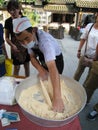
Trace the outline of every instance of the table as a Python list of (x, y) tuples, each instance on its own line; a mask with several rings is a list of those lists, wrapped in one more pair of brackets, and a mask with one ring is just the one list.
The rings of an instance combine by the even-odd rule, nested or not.
[(61, 127), (56, 127), (52, 128), (39, 126), (35, 124), (25, 117), (22, 112), (20, 106), (19, 108), (18, 104), (12, 106), (8, 105), (0, 105), (0, 109), (6, 109), (7, 111), (18, 112), (20, 116), (20, 120), (21, 121), (12, 123), (8, 126), (2, 127), (1, 125), (1, 121), (0, 124), (0, 130), (7, 130), (7, 128), (17, 128), (17, 130), (82, 130), (81, 127), (78, 115), (71, 123), (70, 123)]

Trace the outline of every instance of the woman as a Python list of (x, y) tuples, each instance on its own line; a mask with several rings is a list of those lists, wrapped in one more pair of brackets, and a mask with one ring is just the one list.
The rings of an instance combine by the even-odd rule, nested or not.
[(5, 37), (6, 41), (11, 47), (11, 58), (13, 59), (14, 69), (13, 75), (17, 76), (19, 75), (20, 65), (22, 65), (23, 63), (25, 71), (25, 76), (28, 77), (29, 75), (29, 63), (30, 59), (29, 55), (27, 51), (27, 49), (26, 49), (22, 46), (20, 45), (15, 36), (13, 30), (12, 20), (19, 17), (23, 17), (21, 11), (21, 7), (19, 2), (15, 0), (11, 0), (8, 2), (7, 9), (7, 10), (11, 16), (10, 18), (9, 16), (9, 18), (5, 20)]
[[(79, 81), (80, 78), (84, 71), (86, 67), (86, 66), (83, 61), (83, 57), (81, 57), (81, 50), (86, 43), (87, 41), (87, 48), (85, 54), (83, 54), (83, 56), (86, 55), (87, 58), (91, 59), (91, 62), (95, 57), (96, 47), (98, 39), (98, 12), (96, 15), (96, 20), (94, 24), (93, 23), (89, 23), (86, 27), (84, 32), (81, 37), (80, 44), (78, 49), (77, 56), (79, 58), (79, 62), (78, 67), (74, 75), (74, 79), (78, 81)], [(88, 59), (88, 64), (89, 66), (90, 62)], [(89, 68), (90, 70), (90, 67)]]

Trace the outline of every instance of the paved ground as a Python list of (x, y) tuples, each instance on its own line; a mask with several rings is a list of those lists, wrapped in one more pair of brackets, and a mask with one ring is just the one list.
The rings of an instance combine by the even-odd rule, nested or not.
[[(69, 35), (65, 35), (65, 38), (62, 40), (58, 40), (63, 52), (65, 65), (63, 75), (65, 75), (71, 78), (73, 78), (74, 73), (77, 67), (78, 61), (77, 57), (76, 56), (77, 50), (79, 43), (79, 41), (76, 41), (72, 39)], [(93, 103), (94, 105), (98, 100), (95, 99), (98, 99), (98, 90), (96, 90), (91, 100), (90, 105), (85, 107), (79, 115), (80, 119), (81, 127), (82, 125), (82, 130), (98, 130), (98, 117), (97, 120), (93, 121), (89, 121), (86, 119), (86, 115), (92, 110)], [(79, 81), (81, 85), (83, 83), (87, 74), (88, 69), (87, 68), (82, 76), (80, 81)], [(31, 64), (30, 66), (30, 75), (34, 74), (38, 73), (37, 72), (34, 67), (33, 68)], [(22, 65), (20, 72), (20, 75), (24, 75), (24, 70)]]

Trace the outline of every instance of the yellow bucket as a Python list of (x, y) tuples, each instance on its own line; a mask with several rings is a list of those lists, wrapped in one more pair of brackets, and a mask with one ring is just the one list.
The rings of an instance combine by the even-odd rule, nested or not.
[(11, 59), (5, 59), (5, 64), (6, 72), (5, 76), (12, 76), (13, 66), (13, 60)]

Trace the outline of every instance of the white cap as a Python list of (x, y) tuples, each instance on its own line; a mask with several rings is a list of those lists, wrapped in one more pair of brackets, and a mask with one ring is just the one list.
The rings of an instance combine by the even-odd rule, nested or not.
[(28, 18), (26, 17), (21, 17), (23, 18), (19, 18), (13, 19), (13, 32), (16, 33), (16, 34), (21, 32), (25, 30), (30, 27), (32, 27), (32, 26)]

